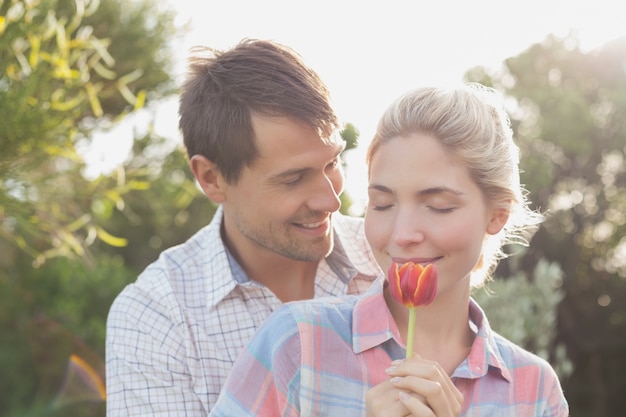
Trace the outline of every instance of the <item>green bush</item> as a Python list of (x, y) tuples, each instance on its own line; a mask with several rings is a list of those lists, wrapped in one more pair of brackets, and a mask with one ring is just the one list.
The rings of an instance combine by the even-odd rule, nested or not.
[(493, 329), (506, 338), (545, 359), (551, 363), (562, 381), (572, 372), (572, 366), (567, 357), (564, 346), (555, 343), (557, 327), (557, 308), (564, 295), (561, 285), (562, 281), (562, 271), (558, 264), (540, 260), (530, 278), (524, 272), (506, 279), (496, 278), (485, 286), (474, 291), (473, 296), (485, 312)]
[[(119, 257), (110, 257), (102, 254), (88, 266), (83, 259), (56, 258), (51, 260), (39, 269), (33, 269), (25, 262), (20, 269), (23, 273), (14, 270), (5, 275), (0, 275), (0, 333), (4, 334), (0, 352), (0, 363), (4, 376), (0, 381), (0, 390), (8, 395), (0, 395), (0, 409), (8, 416), (104, 416), (104, 402), (98, 398), (97, 390), (86, 397), (85, 381), (97, 384), (104, 384), (104, 363), (105, 319), (113, 299), (126, 284), (136, 278), (136, 273), (128, 270)], [(71, 381), (71, 369), (78, 370), (82, 378)], [(77, 361), (69, 361), (73, 354)], [(85, 366), (72, 367), (71, 363)]]

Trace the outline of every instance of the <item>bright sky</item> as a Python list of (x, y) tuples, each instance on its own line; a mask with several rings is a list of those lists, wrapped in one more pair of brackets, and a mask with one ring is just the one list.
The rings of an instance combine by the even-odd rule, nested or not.
[[(396, 96), (409, 89), (423, 85), (461, 83), (464, 72), (475, 66), (498, 68), (506, 58), (517, 55), (533, 44), (542, 41), (550, 33), (563, 37), (571, 30), (581, 39), (583, 49), (591, 49), (626, 34), (621, 0), (473, 0), (390, 0), (382, 1), (352, 0), (321, 0), (311, 1), (281, 0), (161, 0), (164, 5), (171, 4), (178, 13), (178, 25), (188, 23), (190, 30), (177, 47), (178, 61), (177, 76), (183, 77), (188, 48), (200, 44), (226, 49), (245, 37), (272, 39), (294, 48), (320, 75), (330, 89), (335, 107), (342, 122), (354, 124), (361, 133), (359, 147), (347, 153), (346, 190), (355, 200), (357, 211), (365, 198), (366, 171), (363, 161), (367, 144), (384, 109)], [(96, 138), (89, 156), (93, 170), (106, 170), (126, 157), (132, 138), (132, 127), (127, 125), (114, 134)], [(177, 126), (177, 98), (157, 106), (157, 131), (180, 142)], [(111, 154), (112, 140), (120, 140), (119, 147), (125, 151), (120, 156)], [(135, 129), (142, 129), (148, 117), (133, 120)]]

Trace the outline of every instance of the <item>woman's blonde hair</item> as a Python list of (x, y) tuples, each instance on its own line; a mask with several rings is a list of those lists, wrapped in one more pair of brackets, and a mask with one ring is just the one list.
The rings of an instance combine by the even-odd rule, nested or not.
[(464, 164), (473, 180), (482, 191), (487, 202), (496, 208), (501, 207), (509, 210), (509, 219), (499, 234), (486, 236), (479, 261), (472, 274), (472, 286), (481, 286), (491, 275), (499, 260), (505, 257), (503, 245), (513, 243), (527, 245), (529, 238), (543, 218), (541, 214), (530, 209), (526, 197), (526, 192), (520, 183), (519, 170), (519, 149), (513, 140), (508, 114), (504, 111), (502, 98), (496, 90), (474, 83), (455, 88), (422, 88), (405, 93), (391, 104), (381, 118), (367, 153), (366, 160), (369, 167), (372, 158), (381, 145), (396, 137), (419, 133), (426, 134), (437, 139), (444, 148)]

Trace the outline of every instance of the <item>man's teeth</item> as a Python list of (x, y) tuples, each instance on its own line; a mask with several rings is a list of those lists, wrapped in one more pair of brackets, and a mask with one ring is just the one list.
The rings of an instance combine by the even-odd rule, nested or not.
[(324, 221), (319, 221), (321, 222), (301, 224), (302, 227), (307, 228), (316, 228), (321, 226), (326, 222)]

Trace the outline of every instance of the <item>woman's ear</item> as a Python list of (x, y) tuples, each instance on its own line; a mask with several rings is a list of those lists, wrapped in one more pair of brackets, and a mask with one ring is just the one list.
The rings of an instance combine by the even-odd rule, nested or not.
[(486, 232), (491, 235), (494, 235), (501, 231), (502, 228), (504, 227), (508, 220), (510, 215), (510, 207), (496, 207), (491, 214), (491, 218), (487, 226)]
[(224, 190), (225, 182), (216, 164), (204, 156), (200, 155), (195, 155), (190, 158), (189, 165), (200, 187), (206, 196), (215, 203), (221, 203), (225, 201), (226, 197)]

